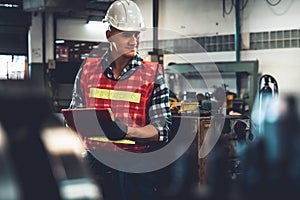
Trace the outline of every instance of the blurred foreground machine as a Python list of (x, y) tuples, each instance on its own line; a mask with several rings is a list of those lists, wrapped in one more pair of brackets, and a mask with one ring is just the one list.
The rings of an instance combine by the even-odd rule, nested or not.
[(0, 133), (0, 162), (1, 166), (0, 171), (0, 200), (36, 200), (40, 199), (47, 200), (95, 200), (101, 199), (101, 192), (89, 175), (80, 159), (80, 155), (83, 151), (83, 147), (78, 137), (71, 131), (67, 128), (63, 127), (62, 123), (56, 118), (52, 114), (49, 100), (44, 90), (33, 83), (25, 81), (6, 81), (0, 83), (0, 122), (1, 126)]
[(243, 194), (243, 199), (249, 200), (252, 199), (259, 199), (257, 200), (269, 199), (280, 200), (286, 198), (293, 200), (299, 199), (300, 195), (300, 175), (299, 170), (300, 162), (299, 155), (300, 151), (299, 147), (300, 141), (299, 95), (284, 93), (278, 94), (278, 87), (276, 79), (270, 75), (263, 75), (260, 80), (260, 91), (256, 109), (254, 109), (253, 119), (258, 127), (255, 131), (257, 138), (253, 144), (251, 144), (243, 156), (244, 158), (242, 170), (245, 171), (240, 183)]

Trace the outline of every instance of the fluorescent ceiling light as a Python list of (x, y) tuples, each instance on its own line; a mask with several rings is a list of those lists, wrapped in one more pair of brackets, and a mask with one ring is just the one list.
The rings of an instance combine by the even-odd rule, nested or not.
[(20, 6), (16, 4), (3, 3), (0, 3), (0, 7), (12, 8), (16, 8)]
[(58, 44), (62, 44), (66, 41), (62, 40), (56, 40), (55, 43)]

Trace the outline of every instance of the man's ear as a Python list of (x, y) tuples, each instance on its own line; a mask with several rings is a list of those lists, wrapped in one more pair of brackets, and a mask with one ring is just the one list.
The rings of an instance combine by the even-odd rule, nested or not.
[(110, 42), (110, 37), (111, 39), (112, 34), (110, 30), (106, 30), (106, 37), (109, 42)]

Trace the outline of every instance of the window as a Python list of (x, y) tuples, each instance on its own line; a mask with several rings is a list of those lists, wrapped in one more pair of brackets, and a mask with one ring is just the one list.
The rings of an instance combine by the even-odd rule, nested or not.
[(27, 78), (28, 67), (27, 66), (27, 57), (22, 55), (0, 55), (0, 79), (3, 80), (3, 79), (6, 80), (14, 79), (16, 80), (23, 79)]

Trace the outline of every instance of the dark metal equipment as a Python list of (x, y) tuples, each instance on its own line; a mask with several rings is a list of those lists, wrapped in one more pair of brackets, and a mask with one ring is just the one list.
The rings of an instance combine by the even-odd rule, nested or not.
[(298, 199), (300, 194), (299, 190), (300, 182), (299, 166), (300, 162), (299, 155), (300, 151), (299, 147), (300, 141), (299, 110), (297, 104), (299, 104), (299, 99), (293, 95), (288, 95), (286, 96), (282, 96), (269, 102), (268, 108), (265, 108), (267, 113), (264, 117), (263, 122), (263, 133), (247, 150), (244, 155), (244, 164), (243, 168), (244, 174), (241, 184), (243, 189), (244, 200), (257, 199), (261, 200), (265, 198), (279, 200), (285, 198), (289, 195), (289, 199)]
[(18, 184), (16, 175), (14, 172), (11, 158), (9, 154), (9, 148), (7, 144), (7, 139), (6, 135), (4, 131), (1, 126), (0, 131), (0, 182), (0, 199), (3, 200), (19, 200), (21, 196), (20, 189)]
[[(53, 200), (72, 200), (76, 199), (95, 200), (101, 199), (101, 194), (86, 170), (82, 162), (78, 153), (82, 147), (78, 142), (78, 138), (56, 118), (51, 113), (50, 101), (46, 91), (32, 82), (26, 81), (5, 81), (0, 83), (0, 124), (2, 128), (0, 135), (7, 140), (5, 143), (0, 145), (0, 160), (1, 164), (0, 173), (0, 181), (4, 179), (10, 188), (16, 191), (15, 196), (10, 195), (11, 199), (34, 200), (34, 199)], [(2, 191), (0, 197), (4, 197)]]

